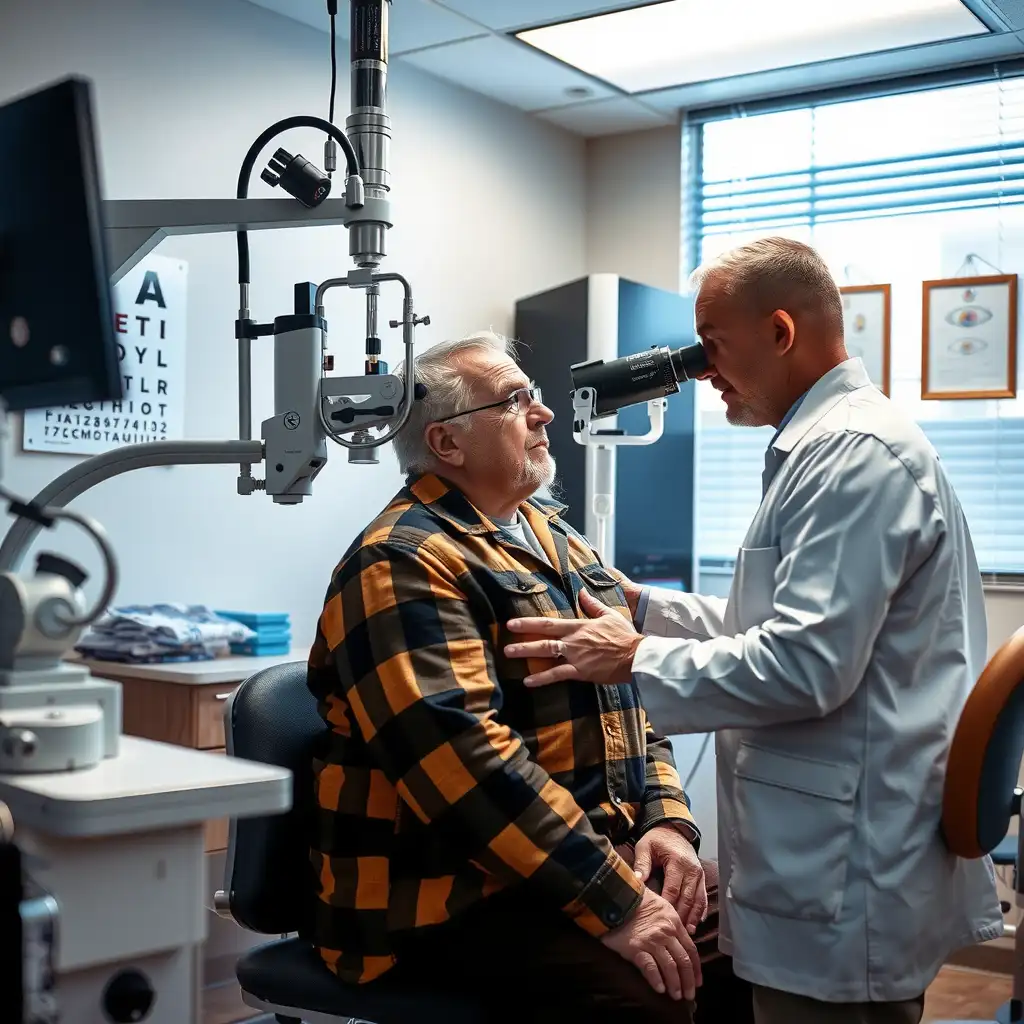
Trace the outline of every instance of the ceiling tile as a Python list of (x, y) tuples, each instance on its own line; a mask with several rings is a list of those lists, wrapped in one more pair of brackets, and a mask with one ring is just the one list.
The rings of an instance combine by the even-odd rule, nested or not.
[(481, 35), (481, 30), (470, 21), (427, 0), (393, 0), (389, 18), (390, 48), (392, 54), (399, 55), (405, 52), (425, 47), (448, 43)]
[(1001, 27), (1016, 31), (1024, 29), (1024, 2), (1020, 0), (975, 0), (966, 4), (983, 20), (990, 20), (995, 22)]
[(665, 126), (675, 123), (677, 118), (672, 114), (653, 111), (629, 97), (615, 97), (595, 101), (575, 104), (539, 112), (538, 117), (578, 134), (588, 137), (622, 133)]
[[(389, 16), (389, 41), (391, 54), (396, 56), (408, 51), (474, 37), (483, 34), (480, 28), (458, 14), (428, 0), (392, 0)], [(329, 26), (325, 0), (248, 0), (251, 3), (327, 33)], [(347, 39), (349, 25), (348, 2), (340, 0), (337, 27), (339, 39)]]
[(402, 60), (434, 75), (524, 110), (533, 111), (560, 106), (574, 97), (567, 90), (588, 89), (590, 99), (616, 95), (612, 90), (524, 45), (507, 38), (489, 36), (405, 55)]
[(650, 4), (653, 0), (619, 0), (615, 2), (601, 2), (597, 0), (435, 0), (450, 9), (461, 13), (493, 29), (504, 31), (571, 20), (584, 16)]
[[(327, 33), (329, 29), (329, 20), (326, 9), (326, 4), (318, 0), (247, 0), (252, 4)], [(337, 20), (337, 29), (339, 37), (348, 38), (348, 20), (339, 16)], [(339, 13), (342, 8), (339, 3)]]
[(640, 97), (646, 105), (665, 112), (752, 101), (801, 92), (834, 88), (906, 75), (946, 70), (979, 62), (1021, 55), (1024, 51), (1022, 39), (1010, 33), (998, 35), (977, 36), (897, 50), (702, 82), (668, 89), (641, 93)]

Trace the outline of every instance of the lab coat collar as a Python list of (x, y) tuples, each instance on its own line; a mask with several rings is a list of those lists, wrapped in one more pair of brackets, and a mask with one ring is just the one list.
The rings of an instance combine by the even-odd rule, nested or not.
[[(501, 532), (501, 527), (474, 506), (460, 490), (436, 474), (427, 473), (420, 475), (410, 475), (407, 480), (407, 487), (413, 497), (424, 505), (435, 515), (449, 523), (464, 534), (476, 535)], [(535, 496), (520, 506), (529, 521), (533, 518), (526, 510), (528, 506), (549, 522), (555, 519), (568, 507), (550, 499)]]
[(822, 417), (847, 395), (864, 387), (872, 386), (861, 358), (850, 358), (836, 366), (821, 377), (808, 391), (792, 417), (781, 430), (770, 448), (781, 454), (789, 454)]

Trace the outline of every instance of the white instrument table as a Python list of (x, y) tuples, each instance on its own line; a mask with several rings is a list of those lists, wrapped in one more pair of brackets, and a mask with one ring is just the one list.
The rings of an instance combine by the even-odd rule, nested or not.
[(119, 755), (88, 769), (46, 774), (0, 775), (0, 799), (10, 807), (25, 869), (35, 883), (56, 899), (59, 909), (56, 956), (57, 994), (62, 1020), (83, 1024), (108, 1024), (112, 1018), (103, 1009), (111, 984), (136, 971), (152, 991), (153, 1002), (145, 1018), (148, 1024), (199, 1024), (202, 968), (199, 954), (207, 933), (204, 827), (208, 819), (224, 816), (245, 817), (286, 812), (291, 807), (291, 774), (285, 769), (122, 735)]
[[(126, 735), (223, 755), (226, 747), (223, 719), (225, 703), (237, 686), (255, 672), (284, 663), (308, 660), (308, 648), (292, 648), (289, 654), (263, 657), (233, 656), (202, 661), (138, 664), (79, 659), (95, 677), (120, 682), (122, 690), (123, 731)], [(210, 853), (223, 852), (227, 846), (227, 814), (212, 817), (206, 826), (205, 850)]]
[(106, 759), (92, 768), (68, 772), (15, 775), (0, 774), (0, 799), (8, 805), (19, 828), (34, 828), (53, 836), (68, 837), (105, 836), (193, 825), (224, 816), (241, 817), (288, 811), (291, 801), (291, 774), (284, 769), (122, 735), (119, 757)]

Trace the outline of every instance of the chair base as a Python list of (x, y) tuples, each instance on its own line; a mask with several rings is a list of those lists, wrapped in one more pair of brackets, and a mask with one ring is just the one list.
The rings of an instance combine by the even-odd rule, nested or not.
[(347, 985), (329, 971), (314, 948), (306, 940), (291, 938), (275, 940), (250, 950), (238, 959), (236, 972), (244, 1003), (256, 1010), (312, 1024), (345, 1024), (352, 1019), (369, 1024), (405, 1024), (412, 1019), (421, 1024), (484, 1024), (484, 1009), (472, 1001), (390, 984), (387, 976), (366, 985)]

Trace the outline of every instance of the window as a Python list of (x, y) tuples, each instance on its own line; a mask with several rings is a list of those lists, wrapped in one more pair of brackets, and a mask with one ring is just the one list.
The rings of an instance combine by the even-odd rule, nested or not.
[[(921, 282), (959, 274), (1024, 273), (1024, 78), (997, 78), (983, 82), (714, 119), (692, 118), (697, 157), (691, 202), (696, 228), (687, 261), (691, 265), (758, 236), (782, 234), (814, 245), (827, 260), (839, 284), (892, 283), (891, 396), (918, 420), (936, 447), (964, 507), (983, 571), (990, 573), (1024, 573), (1024, 399), (991, 401), (920, 401), (921, 326)], [(729, 566), (760, 497), (760, 473), (772, 429), (748, 430), (727, 426), (718, 395), (702, 384), (699, 405), (697, 518), (702, 574)]]

